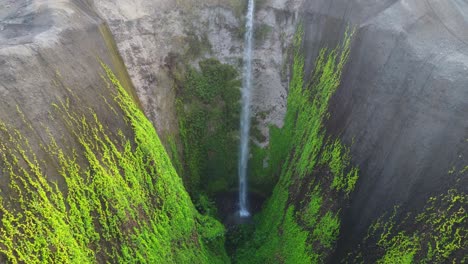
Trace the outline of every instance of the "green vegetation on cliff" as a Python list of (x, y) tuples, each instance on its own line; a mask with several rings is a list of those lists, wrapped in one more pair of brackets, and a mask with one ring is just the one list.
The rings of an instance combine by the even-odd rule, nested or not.
[(263, 211), (255, 217), (255, 230), (252, 236), (241, 241), (235, 257), (237, 263), (323, 263), (333, 250), (339, 233), (340, 225), (340, 208), (353, 190), (358, 177), (358, 170), (351, 166), (349, 150), (338, 141), (327, 138), (323, 124), (327, 117), (328, 105), (330, 98), (339, 86), (343, 68), (348, 58), (352, 33), (346, 32), (343, 43), (333, 50), (322, 49), (317, 59), (310, 84), (304, 84), (304, 60), (301, 49), (303, 29), (299, 28), (295, 38), (295, 53), (293, 67), (293, 75), (290, 84), (284, 128), (270, 128), (270, 147), (263, 153), (268, 160), (269, 166), (263, 173), (279, 176), (279, 180)]
[[(198, 213), (191, 201), (152, 125), (137, 106), (107, 66), (102, 65), (105, 72), (102, 76), (115, 102), (111, 102), (102, 97), (105, 111), (113, 112), (116, 120), (123, 120), (131, 130), (132, 137), (128, 138), (123, 131), (109, 131), (107, 124), (99, 118), (100, 112), (82, 106), (79, 97), (69, 90), (70, 98), (56, 103), (50, 117), (64, 123), (66, 128), (64, 137), (55, 137), (49, 132), (49, 138), (40, 147), (42, 152), (46, 153), (47, 159), (39, 159), (29, 140), (18, 130), (0, 122), (0, 159), (2, 179), (9, 182), (9, 187), (2, 190), (0, 201), (0, 259), (12, 263), (222, 263), (228, 262), (224, 249), (224, 227), (212, 217)], [(61, 182), (51, 182), (52, 176), (61, 177)], [(68, 133), (77, 144), (67, 141)], [(30, 127), (25, 119), (25, 127)], [(49, 175), (53, 171), (59, 175)]]
[[(388, 214), (384, 215), (371, 225), (365, 238), (356, 250), (347, 256), (346, 263), (380, 263), (384, 264), (399, 263), (405, 264), (416, 263), (466, 263), (468, 257), (465, 253), (468, 248), (468, 216), (466, 210), (468, 206), (468, 195), (460, 192), (455, 189), (451, 189), (446, 193), (429, 198), (424, 208), (418, 214), (410, 213), (400, 216), (398, 207)], [(399, 222), (395, 219), (404, 219)]]
[(229, 65), (221, 63), (213, 58), (199, 62), (200, 70), (189, 66), (178, 88), (177, 111), (179, 122), (180, 136), (183, 147), (183, 155), (182, 159), (185, 165), (182, 173), (187, 178), (189, 189), (192, 193), (206, 192), (210, 194), (222, 191), (226, 191), (236, 185), (237, 166), (238, 132), (239, 117), (240, 83), (236, 69)]

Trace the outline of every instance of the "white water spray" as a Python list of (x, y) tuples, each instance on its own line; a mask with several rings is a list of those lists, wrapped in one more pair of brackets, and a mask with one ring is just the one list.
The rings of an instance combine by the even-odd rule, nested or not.
[(240, 138), (240, 155), (238, 167), (239, 179), (239, 211), (240, 217), (249, 217), (250, 213), (248, 208), (247, 195), (247, 169), (249, 153), (249, 144), (250, 120), (251, 115), (250, 111), (252, 82), (252, 58), (253, 38), (254, 6), (254, 0), (248, 0), (248, 9), (246, 17), (245, 47), (244, 54), (243, 78), (242, 95), (242, 108), (240, 122), (240, 129), (241, 133)]

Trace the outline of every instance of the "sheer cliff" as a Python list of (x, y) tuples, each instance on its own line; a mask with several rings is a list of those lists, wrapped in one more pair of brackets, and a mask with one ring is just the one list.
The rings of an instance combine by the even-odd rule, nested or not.
[(468, 145), (468, 5), (467, 0), (255, 0), (252, 122), (248, 177), (250, 203), (255, 216), (238, 220), (236, 194), (241, 76), (243, 62), (246, 1), (228, 0), (104, 0), (0, 0), (0, 263), (102, 263), (463, 263), (467, 261)]

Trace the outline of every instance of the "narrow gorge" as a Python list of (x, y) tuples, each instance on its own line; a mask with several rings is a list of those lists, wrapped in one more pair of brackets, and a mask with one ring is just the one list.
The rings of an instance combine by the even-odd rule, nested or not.
[(286, 263), (465, 263), (468, 259), (468, 2), (464, 0), (136, 0), (59, 0), (0, 0), (0, 263)]

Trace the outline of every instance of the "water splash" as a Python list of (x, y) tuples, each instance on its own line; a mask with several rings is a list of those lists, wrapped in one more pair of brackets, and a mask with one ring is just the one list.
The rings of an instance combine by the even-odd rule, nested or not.
[(242, 108), (240, 122), (240, 155), (238, 167), (239, 177), (239, 213), (241, 217), (249, 217), (250, 213), (248, 208), (247, 185), (247, 169), (249, 153), (249, 145), (250, 119), (251, 115), (250, 111), (252, 82), (252, 59), (253, 37), (254, 27), (253, 29), (254, 15), (254, 0), (249, 0), (246, 18), (245, 46), (244, 55), (243, 77), (242, 96)]

